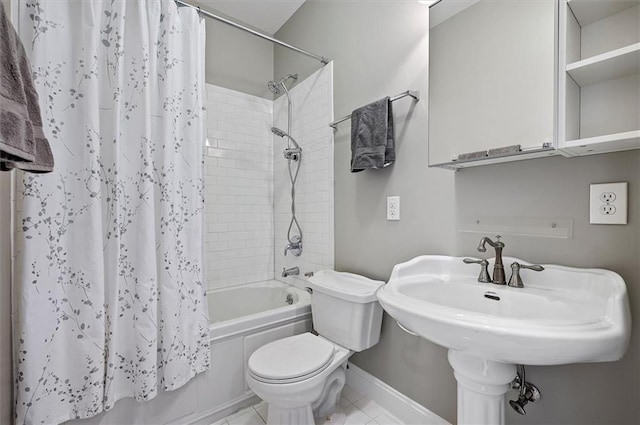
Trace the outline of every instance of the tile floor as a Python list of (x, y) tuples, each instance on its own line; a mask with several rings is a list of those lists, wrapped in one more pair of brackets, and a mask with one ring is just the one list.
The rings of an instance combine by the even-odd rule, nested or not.
[[(345, 417), (344, 425), (405, 425), (400, 421), (372, 400), (362, 395), (347, 385), (343, 390), (341, 399), (340, 399), (335, 413), (332, 418), (336, 419), (341, 415)], [(262, 402), (254, 406), (244, 409), (216, 422), (211, 425), (265, 425), (267, 417), (267, 413), (268, 407), (266, 403)], [(327, 421), (318, 425), (331, 425), (332, 421)]]

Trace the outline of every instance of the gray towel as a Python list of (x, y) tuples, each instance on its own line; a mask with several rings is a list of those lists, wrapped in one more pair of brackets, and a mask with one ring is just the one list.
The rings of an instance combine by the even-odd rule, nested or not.
[(395, 147), (392, 108), (390, 98), (387, 97), (355, 110), (351, 113), (351, 149), (352, 153), (351, 172), (358, 172), (368, 168), (383, 168), (395, 161)]
[(49, 172), (53, 170), (53, 156), (48, 142), (44, 135), (37, 93), (32, 80), (31, 71), (24, 48), (4, 9), (4, 5), (0, 1), (0, 170), (5, 171), (16, 168), (34, 172)]

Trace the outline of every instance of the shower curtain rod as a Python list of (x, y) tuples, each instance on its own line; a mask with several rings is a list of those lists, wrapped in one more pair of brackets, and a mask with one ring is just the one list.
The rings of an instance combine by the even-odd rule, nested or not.
[[(392, 97), (390, 97), (389, 101), (394, 102), (405, 97), (409, 97), (413, 98), (414, 103), (420, 100), (420, 90), (415, 91), (409, 90)], [(334, 130), (337, 130), (337, 125), (342, 122), (349, 120), (351, 118), (351, 114), (343, 117), (329, 124)]]
[(201, 9), (201, 7), (192, 5), (182, 0), (173, 0), (179, 5), (180, 5), (197, 9), (200, 14), (204, 16), (218, 21), (252, 34), (279, 45), (311, 57), (319, 61), (324, 65), (329, 64), (329, 59), (309, 52), (276, 39), (270, 36), (242, 25), (233, 21), (207, 11)]

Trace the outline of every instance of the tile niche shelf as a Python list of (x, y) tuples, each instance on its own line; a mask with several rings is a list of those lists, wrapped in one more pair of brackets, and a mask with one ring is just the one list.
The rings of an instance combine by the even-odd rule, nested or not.
[(560, 67), (559, 86), (560, 90), (559, 121), (559, 148), (567, 156), (587, 155), (635, 149), (640, 149), (640, 67), (640, 0), (560, 0)]

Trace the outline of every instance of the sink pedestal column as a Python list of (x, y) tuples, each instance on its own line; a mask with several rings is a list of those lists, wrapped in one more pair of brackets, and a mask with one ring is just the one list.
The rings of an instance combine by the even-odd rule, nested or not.
[(457, 384), (457, 423), (461, 425), (472, 424), (501, 425), (505, 424), (505, 394), (511, 387), (511, 383), (516, 375), (516, 368), (515, 364), (509, 364), (492, 361), (449, 349), (448, 354), (449, 362), (453, 368)]

